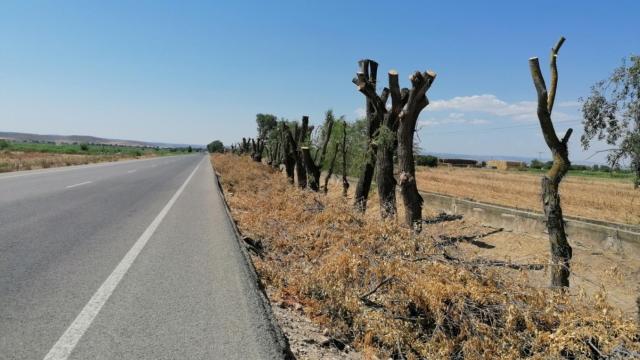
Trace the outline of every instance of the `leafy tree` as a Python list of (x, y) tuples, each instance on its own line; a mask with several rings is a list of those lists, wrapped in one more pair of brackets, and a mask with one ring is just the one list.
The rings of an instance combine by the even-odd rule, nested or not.
[(257, 130), (258, 134), (258, 138), (264, 140), (268, 138), (269, 134), (272, 130), (276, 128), (277, 124), (277, 116), (270, 114), (262, 114), (260, 113), (256, 115)]
[(434, 156), (430, 155), (416, 155), (416, 164), (420, 166), (437, 167), (438, 162), (438, 158)]
[(539, 169), (543, 169), (545, 164), (541, 161), (536, 159), (533, 159), (530, 164), (531, 169), (532, 168)]
[(6, 140), (2, 139), (0, 139), (0, 150), (2, 150), (6, 149), (10, 147), (10, 143)]
[(188, 153), (192, 153), (193, 151), (193, 150), (192, 146), (188, 146), (187, 151)]
[(615, 168), (622, 160), (629, 159), (636, 176), (634, 182), (636, 189), (640, 184), (640, 55), (630, 56), (629, 62), (625, 59), (620, 67), (616, 68), (608, 79), (597, 82), (591, 89), (591, 93), (587, 99), (583, 101), (582, 108), (584, 131), (581, 141), (584, 149), (588, 149), (594, 139), (607, 141), (606, 143), (615, 147), (607, 150), (609, 164)]
[(219, 152), (223, 152), (224, 150), (224, 146), (222, 142), (218, 140), (214, 140), (216, 141), (213, 141), (207, 145), (207, 150), (211, 153)]
[[(361, 168), (366, 160), (367, 140), (368, 140), (367, 129), (367, 121), (363, 118), (351, 123), (346, 123), (347, 127), (346, 131), (347, 135), (346, 145), (347, 149), (346, 167), (348, 176), (358, 176)], [(332, 132), (339, 135), (331, 136), (323, 169), (328, 169), (330, 163), (330, 159), (333, 159), (336, 148), (336, 142), (341, 148), (342, 140), (342, 136), (345, 124), (344, 117), (340, 117), (333, 126)], [(342, 175), (343, 164), (343, 160), (341, 156), (337, 156), (335, 166), (335, 173)]]
[(80, 149), (83, 151), (88, 151), (89, 149), (89, 148), (88, 144), (84, 143), (83, 142), (80, 146)]

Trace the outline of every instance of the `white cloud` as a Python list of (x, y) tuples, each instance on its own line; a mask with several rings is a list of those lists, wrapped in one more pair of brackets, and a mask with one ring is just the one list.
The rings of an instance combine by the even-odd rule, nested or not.
[[(510, 103), (500, 99), (496, 96), (491, 94), (485, 94), (481, 95), (476, 95), (455, 97), (447, 100), (436, 100), (431, 102), (426, 111), (435, 112), (449, 110), (453, 110), (464, 115), (469, 112), (487, 114), (499, 117), (508, 117), (516, 121), (537, 121), (537, 116), (536, 112), (537, 104), (535, 101), (519, 101)], [(561, 122), (564, 121), (576, 120), (576, 117), (560, 111), (555, 111), (553, 115), (554, 120)], [(558, 103), (557, 107), (576, 107), (577, 102), (569, 101)]]
[(491, 123), (488, 120), (476, 118), (469, 119), (465, 118), (465, 115), (461, 113), (449, 113), (447, 117), (442, 118), (438, 118), (426, 120), (422, 120), (418, 122), (418, 125), (430, 127), (430, 126), (447, 125), (455, 124), (478, 125), (482, 125)]
[(488, 94), (478, 95), (455, 97), (448, 100), (438, 100), (432, 101), (427, 109), (432, 111), (447, 110), (453, 110), (471, 112), (479, 112), (499, 116), (507, 116), (518, 117), (535, 115), (536, 111), (536, 103), (532, 101), (523, 101), (512, 103), (508, 103), (498, 98), (494, 95)]

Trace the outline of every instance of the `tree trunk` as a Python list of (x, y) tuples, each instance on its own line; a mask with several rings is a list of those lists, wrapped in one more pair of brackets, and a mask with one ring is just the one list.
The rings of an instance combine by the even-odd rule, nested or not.
[(342, 154), (342, 181), (343, 187), (342, 196), (347, 198), (348, 193), (348, 189), (350, 185), (348, 181), (347, 174), (347, 156), (346, 158), (347, 150), (346, 144), (347, 134), (347, 124), (345, 120), (343, 123), (343, 140), (341, 148)]
[(333, 157), (332, 157), (329, 168), (325, 177), (324, 182), (324, 193), (327, 194), (328, 192), (328, 183), (333, 173), (336, 160), (339, 148), (339, 143), (336, 142), (335, 144)]
[(284, 125), (283, 125), (281, 134), (283, 146), (283, 162), (285, 166), (285, 170), (289, 183), (293, 185), (295, 181), (294, 168), (295, 170), (295, 158), (294, 153), (295, 151), (293, 145), (290, 141), (289, 137), (290, 133), (288, 128)]
[(308, 129), (308, 116), (303, 116), (302, 120), (301, 127), (296, 133), (294, 144), (296, 151), (295, 160), (296, 158), (296, 171), (298, 186), (303, 189), (307, 187), (307, 176), (306, 169), (304, 165), (304, 156), (301, 148), (304, 144), (306, 137)]
[(320, 169), (315, 163), (311, 155), (309, 147), (302, 147), (301, 149), (303, 156), (303, 160), (305, 164), (306, 170), (308, 171), (308, 175), (310, 175), (308, 183), (310, 189), (314, 191), (319, 191), (320, 179)]
[[(368, 196), (370, 190), (376, 163), (376, 149), (373, 140), (377, 132), (381, 122), (381, 117), (375, 112), (373, 102), (367, 97), (365, 102), (366, 110), (366, 116), (368, 124), (368, 131), (367, 156), (357, 183), (355, 194), (354, 205), (357, 210), (362, 212), (366, 211)], [(359, 66), (358, 77), (361, 77), (375, 90), (377, 79), (377, 69), (378, 65), (374, 60), (365, 59), (359, 61)]]
[(415, 177), (415, 162), (413, 152), (413, 134), (415, 127), (415, 123), (406, 122), (400, 124), (398, 135), (398, 158), (400, 178), (400, 190), (404, 205), (405, 213), (405, 223), (413, 227), (416, 232), (421, 231), (422, 209), (423, 199), (419, 193)]
[(389, 91), (392, 101), (392, 105), (390, 111), (385, 111), (382, 124), (379, 129), (376, 141), (378, 147), (377, 152), (377, 183), (380, 206), (381, 218), (395, 217), (396, 213), (396, 187), (397, 183), (394, 174), (394, 156), (398, 143), (397, 137), (398, 125), (398, 118), (408, 98), (409, 89), (404, 89), (401, 91), (399, 85), (398, 74), (394, 69), (388, 72), (389, 82)]
[(567, 240), (558, 189), (561, 181), (568, 171), (570, 166), (567, 144), (573, 130), (569, 128), (563, 138), (559, 139), (555, 131), (551, 116), (557, 85), (558, 76), (556, 63), (557, 53), (564, 41), (563, 36), (552, 50), (551, 57), (551, 88), (548, 92), (536, 57), (529, 59), (530, 69), (534, 85), (536, 89), (538, 103), (537, 114), (545, 141), (553, 156), (553, 164), (551, 168), (541, 181), (543, 207), (546, 219), (546, 224), (549, 236), (551, 252), (551, 287), (569, 287), (570, 263), (572, 255), (572, 249)]
[(397, 135), (398, 145), (398, 156), (400, 188), (405, 210), (405, 223), (410, 226), (417, 232), (422, 231), (422, 209), (423, 199), (419, 193), (415, 177), (415, 162), (413, 149), (415, 128), (419, 114), (429, 104), (426, 93), (435, 79), (436, 75), (433, 71), (428, 71), (423, 73), (415, 72), (411, 77), (412, 87), (408, 94), (406, 104), (399, 117), (399, 126)]
[[(380, 204), (380, 212), (382, 218), (387, 218), (394, 217), (396, 213), (396, 187), (397, 183), (393, 173), (394, 167), (393, 158), (395, 151), (394, 140), (385, 139), (388, 143), (378, 143), (377, 159), (376, 160), (377, 174), (376, 179)], [(384, 125), (380, 127), (381, 133), (384, 132), (393, 133)]]
[(640, 154), (637, 154), (632, 162), (635, 168), (635, 170), (634, 189), (638, 189), (640, 186)]
[[(301, 156), (300, 152), (298, 150), (298, 146), (293, 134), (292, 133), (290, 128), (285, 129), (288, 140), (288, 144), (290, 145), (290, 149), (289, 156), (292, 160), (292, 167), (294, 167), (298, 182), (298, 186), (301, 188), (306, 188), (306, 173), (304, 165)], [(293, 131), (297, 134), (299, 130), (297, 128)]]
[(564, 224), (558, 189), (558, 185), (553, 182), (548, 176), (544, 176), (541, 181), (542, 193), (542, 199), (551, 248), (551, 258), (552, 262), (551, 273), (551, 285), (557, 287), (568, 287), (570, 271), (569, 262), (572, 256), (572, 250), (566, 239)]
[(251, 139), (252, 150), (251, 157), (254, 161), (259, 162), (263, 161), (262, 160), (262, 156), (264, 149), (264, 144), (263, 140), (259, 139), (258, 139), (257, 143), (254, 139)]
[(310, 175), (308, 183), (310, 189), (314, 191), (320, 190), (320, 168), (317, 167), (311, 156), (311, 152), (309, 151), (309, 147), (305, 146), (301, 148), (304, 165), (308, 171), (307, 174)]
[[(328, 110), (326, 115), (325, 126), (325, 134), (321, 150), (316, 151), (315, 158), (319, 156), (319, 162), (317, 165), (315, 159), (311, 155), (309, 146), (301, 146), (302, 157), (308, 178), (308, 184), (311, 190), (315, 191), (319, 191), (320, 187), (320, 180), (321, 172), (325, 158), (328, 144), (330, 140), (334, 120), (332, 111)], [(308, 126), (308, 118), (304, 116), (302, 130), (304, 135), (305, 130)], [(298, 143), (303, 145), (305, 139), (303, 134)]]
[(364, 212), (366, 211), (368, 196), (370, 190), (375, 168), (376, 159), (375, 150), (372, 146), (369, 146), (366, 156), (366, 161), (361, 171), (361, 173), (356, 186), (355, 195), (355, 200), (354, 205), (357, 211)]

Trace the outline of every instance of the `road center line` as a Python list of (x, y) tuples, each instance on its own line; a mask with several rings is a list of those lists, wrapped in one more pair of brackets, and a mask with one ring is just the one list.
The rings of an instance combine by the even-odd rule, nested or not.
[(66, 186), (67, 189), (69, 189), (80, 186), (85, 185), (92, 183), (92, 181), (88, 181), (84, 182), (72, 185)]
[(137, 240), (113, 271), (96, 292), (64, 333), (58, 340), (44, 358), (44, 360), (66, 360), (82, 337), (131, 266), (146, 244), (186, 187), (200, 166), (202, 161), (198, 164), (188, 177), (160, 212)]

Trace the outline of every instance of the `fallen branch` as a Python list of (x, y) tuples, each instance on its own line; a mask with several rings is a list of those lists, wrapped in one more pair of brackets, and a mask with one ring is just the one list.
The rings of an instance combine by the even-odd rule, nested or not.
[(393, 275), (392, 277), (387, 277), (378, 283), (373, 289), (368, 292), (364, 294), (359, 296), (359, 297), (362, 301), (366, 301), (368, 297), (376, 292), (380, 288), (394, 279)]
[(412, 262), (427, 261), (454, 262), (461, 265), (476, 267), (482, 266), (503, 267), (518, 270), (543, 270), (545, 266), (544, 264), (521, 264), (498, 260), (494, 260), (483, 258), (478, 258), (470, 260), (465, 260), (455, 257), (443, 252), (439, 254), (434, 254), (411, 259), (404, 259)]
[(423, 222), (426, 224), (433, 224), (443, 222), (453, 221), (463, 219), (463, 215), (459, 214), (448, 214), (444, 212), (440, 213), (436, 217), (428, 219), (424, 219)]
[(441, 235), (439, 238), (444, 241), (436, 245), (442, 247), (452, 245), (458, 242), (467, 242), (482, 248), (493, 248), (494, 246), (485, 243), (477, 240), (503, 231), (505, 230), (502, 227), (482, 234), (457, 236), (453, 237), (444, 235)]

